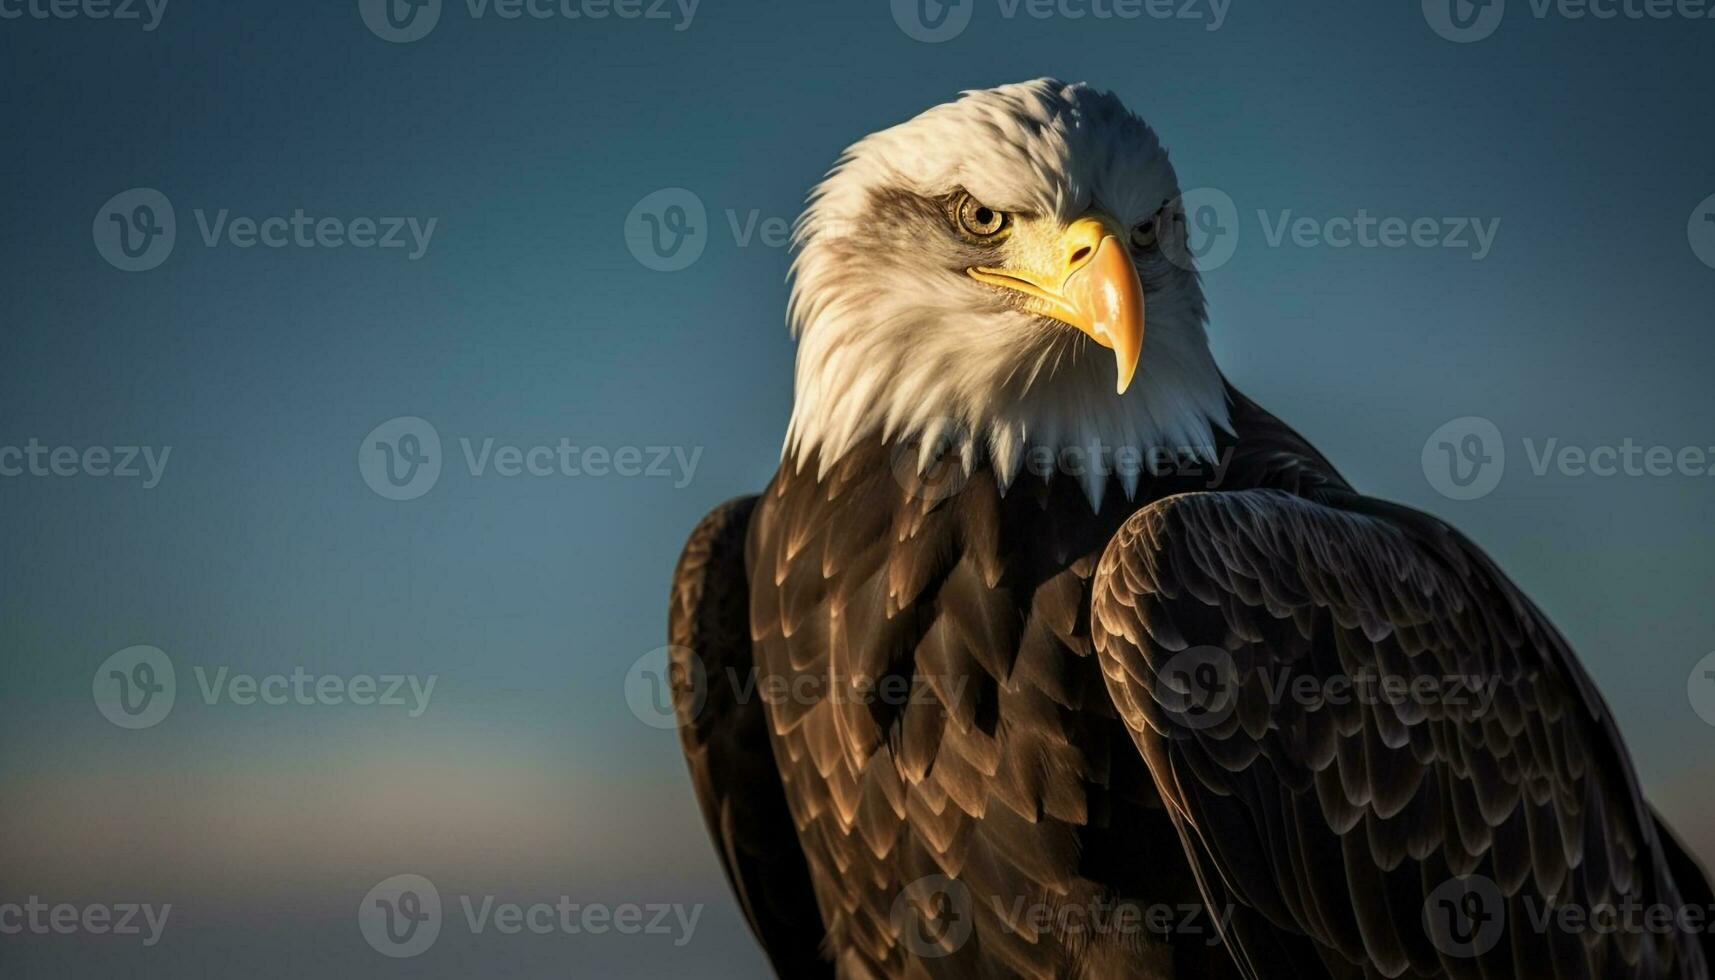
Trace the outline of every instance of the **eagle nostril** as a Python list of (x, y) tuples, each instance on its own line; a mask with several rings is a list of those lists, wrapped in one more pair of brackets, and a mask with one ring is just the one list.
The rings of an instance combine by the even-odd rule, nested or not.
[(1075, 265), (1085, 260), (1090, 256), (1092, 249), (1088, 246), (1081, 246), (1073, 252), (1069, 260), (1069, 264)]

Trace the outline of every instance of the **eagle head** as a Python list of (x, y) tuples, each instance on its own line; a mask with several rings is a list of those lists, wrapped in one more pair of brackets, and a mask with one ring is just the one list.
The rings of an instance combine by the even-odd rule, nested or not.
[[(967, 471), (986, 459), (1004, 488), (1029, 453), (1043, 448), (1167, 450), (1213, 457), (1213, 425), (1227, 427), (1226, 389), (1207, 346), (1205, 302), (1197, 271), (1185, 257), (1179, 183), (1155, 132), (1113, 95), (1081, 85), (1043, 79), (972, 92), (853, 144), (814, 192), (796, 227), (790, 321), (799, 342), (793, 415), (784, 452), (800, 466), (814, 456), (822, 473), (853, 447), (870, 438), (917, 446), (924, 469), (946, 452), (957, 452)], [(1129, 495), (1136, 486), (1136, 472), (1119, 474)]]

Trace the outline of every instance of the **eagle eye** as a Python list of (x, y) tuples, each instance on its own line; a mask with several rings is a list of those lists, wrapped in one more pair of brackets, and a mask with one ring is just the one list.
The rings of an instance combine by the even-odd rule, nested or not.
[(1132, 248), (1139, 253), (1151, 251), (1158, 246), (1160, 239), (1160, 224), (1163, 216), (1163, 212), (1158, 212), (1133, 227), (1129, 237)]
[(977, 242), (986, 243), (993, 242), (1009, 229), (1011, 222), (1010, 215), (983, 204), (966, 192), (961, 192), (954, 198), (952, 210), (954, 221), (961, 234)]

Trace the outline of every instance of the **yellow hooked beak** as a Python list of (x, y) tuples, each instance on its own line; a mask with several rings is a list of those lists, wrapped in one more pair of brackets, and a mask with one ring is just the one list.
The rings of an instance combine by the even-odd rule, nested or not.
[(1091, 212), (1057, 233), (1051, 228), (1018, 228), (1013, 237), (1012, 251), (1026, 268), (973, 267), (967, 273), (979, 281), (1023, 293), (1025, 309), (1072, 325), (1115, 354), (1118, 393), (1124, 394), (1136, 373), (1145, 326), (1145, 298), (1135, 266), (1124, 243), (1126, 233), (1109, 217)]

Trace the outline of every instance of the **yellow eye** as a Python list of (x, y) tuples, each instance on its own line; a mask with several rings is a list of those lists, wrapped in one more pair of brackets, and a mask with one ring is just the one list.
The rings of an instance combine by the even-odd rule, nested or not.
[(1010, 217), (1007, 213), (988, 207), (966, 193), (961, 193), (955, 203), (955, 219), (960, 231), (971, 238), (979, 240), (992, 240), (1007, 230), (1010, 223)]

